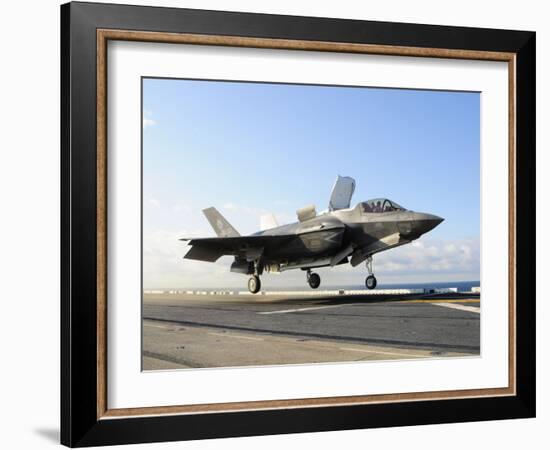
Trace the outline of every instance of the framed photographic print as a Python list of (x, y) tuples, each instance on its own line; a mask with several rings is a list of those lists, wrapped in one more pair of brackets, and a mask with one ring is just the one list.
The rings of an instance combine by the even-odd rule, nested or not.
[(535, 415), (535, 33), (531, 32), (71, 2), (61, 7), (62, 113), (61, 198), (62, 204), (61, 441), (70, 447), (531, 417)]

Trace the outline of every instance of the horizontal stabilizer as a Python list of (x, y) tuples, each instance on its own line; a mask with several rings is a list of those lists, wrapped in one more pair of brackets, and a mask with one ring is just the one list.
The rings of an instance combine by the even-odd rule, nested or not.
[(224, 254), (218, 250), (214, 248), (209, 247), (193, 246), (187, 253), (184, 257), (185, 259), (189, 259), (210, 262), (214, 262), (218, 260)]
[(187, 259), (197, 259), (205, 261), (214, 261), (223, 255), (231, 255), (245, 257), (259, 257), (265, 248), (276, 248), (285, 244), (296, 237), (296, 235), (253, 235), (249, 236), (225, 237), (201, 238), (182, 238), (181, 241), (189, 241), (188, 244), (193, 247), (184, 257)]

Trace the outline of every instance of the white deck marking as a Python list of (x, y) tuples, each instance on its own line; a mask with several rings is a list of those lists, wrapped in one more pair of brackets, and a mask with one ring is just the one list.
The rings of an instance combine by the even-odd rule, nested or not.
[(262, 312), (256, 313), (261, 315), (278, 314), (283, 314), (297, 312), (315, 310), (334, 308), (345, 306), (349, 306), (351, 304), (343, 304), (339, 305), (332, 305), (328, 306), (310, 307), (293, 309), (281, 310)]
[(145, 322), (144, 326), (154, 328), (164, 329), (168, 329), (168, 327), (160, 325), (157, 325), (146, 323)]
[(253, 340), (258, 341), (262, 341), (265, 339), (261, 338), (253, 337), (246, 336), (236, 335), (225, 333), (221, 333), (209, 332), (208, 334), (216, 336), (224, 337), (228, 337), (240, 339)]
[(426, 358), (430, 356), (431, 355), (420, 355), (405, 353), (386, 352), (382, 351), (368, 350), (364, 349), (348, 348), (343, 347), (339, 349), (341, 350), (348, 351), (353, 351), (367, 353), (396, 356), (408, 357), (417, 358)]
[(434, 305), (450, 308), (460, 310), (477, 313), (478, 314), (480, 314), (480, 308), (478, 307), (468, 306), (459, 304), (447, 303), (441, 302), (443, 303), (431, 303)]

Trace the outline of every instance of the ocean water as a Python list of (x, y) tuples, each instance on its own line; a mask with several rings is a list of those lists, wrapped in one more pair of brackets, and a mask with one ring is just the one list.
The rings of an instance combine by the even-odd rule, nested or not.
[[(457, 288), (459, 292), (467, 292), (471, 291), (472, 287), (480, 287), (480, 280), (473, 280), (471, 281), (432, 282), (418, 283), (379, 283), (376, 289), (423, 289), (446, 288)], [(325, 284), (320, 286), (319, 290), (337, 290), (341, 289), (350, 290), (359, 290), (366, 289), (365, 285), (361, 283), (357, 284), (343, 285), (335, 285)], [(303, 290), (310, 290), (306, 283), (301, 285), (293, 286), (265, 286), (265, 290), (274, 291)]]
[[(383, 289), (417, 289), (450, 288), (458, 288), (458, 292), (464, 292), (471, 291), (472, 287), (480, 287), (480, 280), (476, 281), (440, 282), (418, 283), (387, 284), (382, 283), (378, 284), (376, 288)], [(363, 285), (359, 285), (355, 288), (360, 289), (366, 287)]]

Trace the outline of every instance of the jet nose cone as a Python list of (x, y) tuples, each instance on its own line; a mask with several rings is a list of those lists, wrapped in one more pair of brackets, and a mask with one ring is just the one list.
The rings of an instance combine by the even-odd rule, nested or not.
[(423, 234), (433, 229), (445, 220), (438, 216), (430, 214), (424, 213), (414, 213), (414, 217), (415, 227), (419, 234)]

